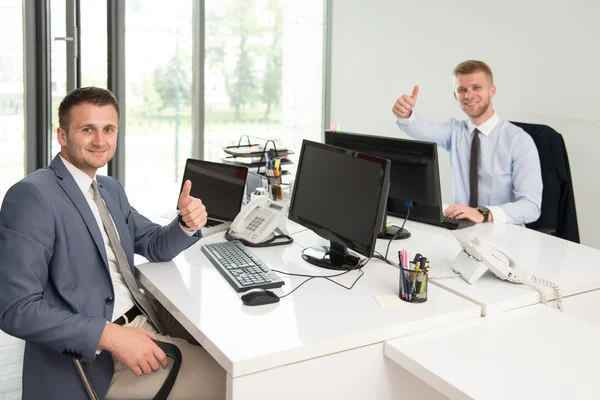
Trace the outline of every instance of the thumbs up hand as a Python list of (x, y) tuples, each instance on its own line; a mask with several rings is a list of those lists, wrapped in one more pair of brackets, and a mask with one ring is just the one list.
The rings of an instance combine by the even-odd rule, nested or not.
[(412, 94), (410, 95), (405, 94), (398, 98), (393, 107), (392, 111), (395, 116), (399, 118), (408, 118), (412, 115), (412, 111), (416, 103), (419, 91), (419, 87), (417, 84), (413, 89)]
[(185, 182), (179, 199), (178, 206), (180, 217), (180, 222), (183, 222), (184, 227), (191, 231), (195, 231), (201, 229), (207, 222), (207, 216), (206, 208), (200, 199), (195, 198), (190, 195), (192, 184), (190, 180), (186, 180)]

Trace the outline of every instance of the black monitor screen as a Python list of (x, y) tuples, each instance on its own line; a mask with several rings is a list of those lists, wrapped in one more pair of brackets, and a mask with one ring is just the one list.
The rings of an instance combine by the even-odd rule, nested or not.
[(182, 191), (184, 182), (189, 179), (192, 183), (191, 196), (201, 199), (206, 208), (209, 217), (227, 221), (232, 221), (240, 211), (242, 204), (248, 172), (248, 167), (230, 165), (226, 164), (193, 159), (187, 159), (182, 182)]
[(391, 160), (391, 177), (388, 204), (388, 214), (405, 217), (407, 212), (406, 201), (414, 202), (414, 209), (410, 216), (417, 217), (420, 212), (426, 214), (427, 219), (432, 213), (439, 219), (439, 211), (442, 203), (441, 196), (437, 155), (437, 145), (431, 142), (357, 134), (343, 132), (325, 131), (325, 143), (343, 148), (362, 152)]
[(334, 246), (341, 245), (368, 257), (373, 254), (376, 239), (385, 217), (385, 204), (389, 189), (389, 174), (390, 162), (384, 159), (319, 143), (304, 140), (302, 146), (289, 213), (291, 219), (313, 230), (322, 237), (331, 241)]

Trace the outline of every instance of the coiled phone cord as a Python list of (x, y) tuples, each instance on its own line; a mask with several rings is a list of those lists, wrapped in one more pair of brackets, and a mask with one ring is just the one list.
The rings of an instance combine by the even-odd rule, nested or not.
[(556, 300), (557, 309), (562, 312), (562, 296), (561, 291), (559, 286), (553, 282), (531, 275), (530, 276), (526, 276), (522, 283), (538, 291), (540, 295), (540, 299), (543, 304), (547, 304), (547, 299), (545, 294), (539, 286), (544, 286), (549, 287), (553, 289), (555, 294)]

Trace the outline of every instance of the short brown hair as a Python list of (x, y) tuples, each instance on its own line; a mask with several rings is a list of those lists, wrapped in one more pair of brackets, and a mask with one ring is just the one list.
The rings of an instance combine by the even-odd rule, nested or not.
[(66, 95), (61, 102), (58, 109), (59, 125), (63, 130), (67, 131), (70, 121), (70, 110), (74, 107), (81, 104), (91, 104), (101, 106), (112, 105), (115, 109), (119, 118), (120, 118), (120, 110), (118, 102), (115, 96), (108, 90), (96, 87), (84, 87), (82, 88), (77, 88)]
[(455, 67), (453, 71), (453, 75), (455, 78), (459, 75), (463, 75), (470, 74), (477, 72), (484, 72), (489, 78), (492, 85), (493, 83), (493, 75), (491, 70), (489, 66), (485, 63), (481, 61), (475, 60), (468, 60), (462, 62)]

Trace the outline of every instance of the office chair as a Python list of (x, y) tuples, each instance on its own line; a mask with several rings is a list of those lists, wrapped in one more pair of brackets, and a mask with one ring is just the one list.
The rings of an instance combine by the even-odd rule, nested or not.
[(516, 122), (511, 121), (511, 123), (521, 128), (532, 137), (539, 153), (543, 185), (541, 212), (540, 218), (536, 221), (525, 225), (529, 228), (553, 235), (576, 243), (580, 242), (576, 212), (574, 194), (568, 157), (564, 140), (561, 134), (550, 127), (545, 125)]
[[(173, 359), (173, 366), (161, 388), (155, 396), (153, 400), (166, 400), (168, 397), (176, 380), (182, 361), (182, 356), (181, 352), (177, 346), (173, 344), (164, 342), (154, 341), (165, 353), (168, 357)], [(90, 400), (97, 400), (99, 399), (93, 387), (83, 364), (80, 360), (73, 359), (75, 365)]]

